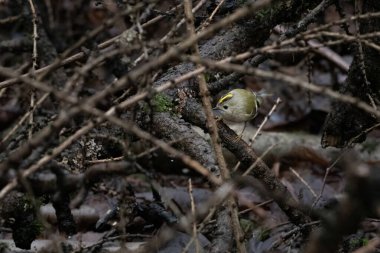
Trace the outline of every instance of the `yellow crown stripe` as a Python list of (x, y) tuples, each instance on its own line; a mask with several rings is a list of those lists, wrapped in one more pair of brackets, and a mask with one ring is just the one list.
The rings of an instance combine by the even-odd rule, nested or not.
[(233, 94), (231, 93), (227, 93), (227, 94), (220, 98), (218, 102), (218, 104), (220, 104), (229, 99), (233, 97)]

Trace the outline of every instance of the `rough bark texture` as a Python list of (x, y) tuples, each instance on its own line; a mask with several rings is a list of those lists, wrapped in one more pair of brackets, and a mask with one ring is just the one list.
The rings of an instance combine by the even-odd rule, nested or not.
[(216, 219), (216, 225), (214, 233), (216, 239), (212, 241), (212, 244), (209, 251), (210, 253), (214, 253), (223, 252), (230, 247), (231, 238), (233, 237), (233, 231), (230, 225), (226, 225), (231, 223), (231, 218), (229, 213), (227, 207), (222, 207), (220, 211), (219, 209), (218, 215)]
[(210, 144), (191, 128), (191, 126), (183, 120), (168, 113), (164, 112), (155, 113), (152, 121), (149, 127), (152, 129), (154, 134), (167, 141), (173, 141), (178, 140), (174, 146), (180, 150), (187, 154), (199, 162), (217, 176), (220, 174), (219, 167), (218, 167)]

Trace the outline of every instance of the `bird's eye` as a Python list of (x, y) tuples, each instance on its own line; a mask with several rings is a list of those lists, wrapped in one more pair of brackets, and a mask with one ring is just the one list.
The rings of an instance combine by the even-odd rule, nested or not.
[(228, 106), (226, 105), (223, 106), (224, 109), (228, 109)]

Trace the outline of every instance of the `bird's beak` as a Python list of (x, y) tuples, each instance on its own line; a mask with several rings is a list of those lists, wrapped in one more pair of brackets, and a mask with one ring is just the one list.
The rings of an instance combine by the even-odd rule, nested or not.
[(215, 118), (221, 118), (222, 116), (221, 110), (222, 111), (220, 108), (216, 107), (214, 108), (213, 109), (213, 113)]

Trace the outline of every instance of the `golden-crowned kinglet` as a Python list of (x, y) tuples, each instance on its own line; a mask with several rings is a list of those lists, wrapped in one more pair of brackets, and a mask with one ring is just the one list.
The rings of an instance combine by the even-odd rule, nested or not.
[(264, 95), (258, 94), (252, 91), (244, 89), (233, 89), (226, 94), (220, 98), (215, 108), (213, 108), (214, 113), (216, 116), (228, 121), (235, 122), (246, 122), (252, 119), (257, 115), (258, 109), (262, 100), (262, 96), (266, 96)]

